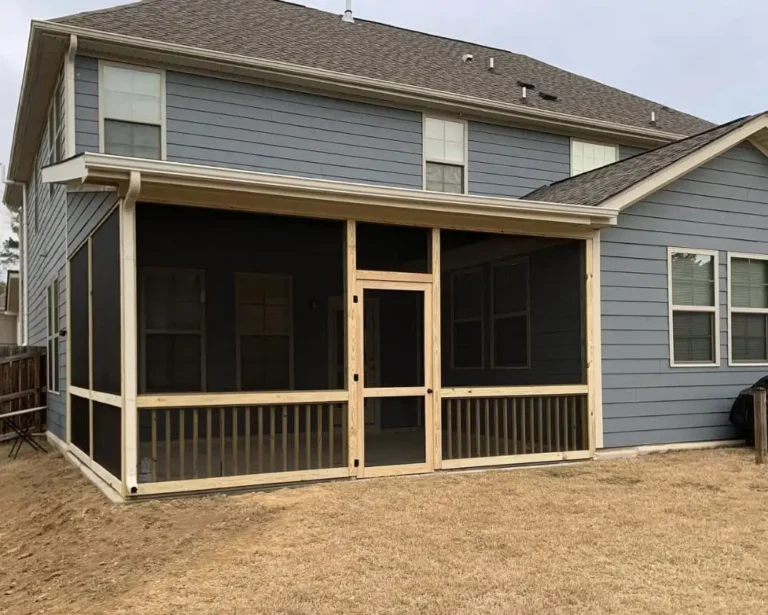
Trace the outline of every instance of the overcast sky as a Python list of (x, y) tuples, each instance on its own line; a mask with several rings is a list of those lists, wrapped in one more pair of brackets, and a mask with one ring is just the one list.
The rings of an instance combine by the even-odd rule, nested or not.
[[(511, 50), (522, 53), (672, 107), (719, 123), (768, 108), (768, 38), (764, 35), (768, 14), (768, 2), (761, 0), (450, 0), (353, 0), (355, 16)], [(124, 3), (117, 0), (0, 0), (0, 163), (7, 164), (31, 19), (40, 20)], [(339, 13), (343, 12), (345, 0), (303, 0), (302, 4)], [(7, 235), (7, 216), (0, 214), (0, 241)]]

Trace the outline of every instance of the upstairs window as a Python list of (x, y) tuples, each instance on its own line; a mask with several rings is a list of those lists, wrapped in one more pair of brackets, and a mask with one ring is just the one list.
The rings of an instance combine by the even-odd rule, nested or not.
[(730, 256), (730, 324), (731, 346), (730, 360), (734, 363), (745, 364), (765, 364), (768, 360), (768, 256)]
[(122, 156), (152, 159), (161, 159), (163, 155), (164, 81), (164, 74), (160, 71), (133, 68), (111, 64), (101, 63), (101, 89), (100, 102), (103, 121), (102, 132), (104, 153)]
[(571, 176), (573, 176), (590, 171), (615, 162), (618, 160), (618, 147), (614, 145), (607, 145), (587, 142), (571, 139)]
[(669, 292), (670, 308), (670, 321), (671, 362), (672, 366), (711, 365), (719, 365), (718, 330), (718, 311), (717, 252), (690, 250), (670, 250), (668, 266), (670, 286)]
[(425, 189), (431, 191), (462, 194), (466, 192), (465, 180), (466, 164), (466, 126), (464, 122), (426, 117), (424, 129), (425, 169)]

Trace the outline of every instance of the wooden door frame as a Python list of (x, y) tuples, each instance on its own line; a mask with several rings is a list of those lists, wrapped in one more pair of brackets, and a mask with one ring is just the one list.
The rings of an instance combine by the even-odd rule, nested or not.
[[(434, 447), (435, 415), (439, 416), (439, 409), (435, 409), (435, 400), (439, 397), (435, 393), (436, 386), (434, 378), (434, 335), (430, 335), (433, 331), (433, 283), (424, 281), (423, 274), (413, 274), (419, 277), (411, 281), (403, 279), (393, 280), (390, 272), (382, 272), (381, 279), (377, 280), (371, 275), (356, 282), (355, 295), (359, 298), (356, 303), (358, 314), (356, 319), (357, 359), (356, 374), (363, 374), (364, 366), (364, 290), (383, 290), (417, 292), (423, 293), (424, 301), (423, 305), (424, 385), (417, 387), (383, 387), (365, 388), (362, 379), (357, 388), (356, 422), (360, 427), (356, 455), (359, 462), (355, 470), (358, 478), (365, 478), (433, 472), (435, 468)], [(382, 466), (371, 468), (365, 468), (365, 436), (364, 407), (366, 398), (387, 397), (424, 397), (424, 433), (425, 463)]]

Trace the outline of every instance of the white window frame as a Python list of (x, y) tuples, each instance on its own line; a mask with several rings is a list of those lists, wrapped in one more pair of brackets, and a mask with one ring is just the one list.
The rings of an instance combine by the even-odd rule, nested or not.
[[(289, 352), (289, 390), (293, 390), (295, 385), (294, 354), (294, 324), (293, 311), (294, 307), (293, 294), (293, 277), (289, 275), (277, 274), (268, 274), (256, 272), (235, 272), (235, 279), (236, 345), (236, 383), (238, 392), (242, 390), (241, 340), (240, 317), (239, 279), (251, 277), (265, 279), (278, 279), (288, 282), (288, 302), (289, 326), (287, 334), (279, 334), (288, 336)], [(271, 333), (265, 333), (263, 334), (252, 334), (255, 335), (275, 335)]]
[(732, 302), (732, 259), (744, 259), (768, 261), (768, 255), (762, 254), (754, 254), (734, 252), (727, 252), (727, 299), (728, 353), (728, 365), (736, 367), (763, 367), (768, 365), (768, 360), (764, 361), (738, 361), (733, 359), (732, 342), (733, 333), (732, 320), (732, 313), (755, 314), (765, 315), (768, 319), (768, 308), (745, 308), (733, 307)]
[(166, 145), (167, 139), (167, 98), (166, 71), (162, 69), (103, 60), (99, 60), (98, 108), (99, 134), (99, 153), (105, 153), (105, 121), (112, 118), (106, 117), (104, 85), (105, 81), (104, 76), (104, 67), (108, 66), (130, 70), (157, 74), (161, 76), (160, 99), (160, 113), (161, 120), (160, 127), (161, 131), (160, 146), (161, 153), (160, 160), (167, 160), (167, 149)]
[[(472, 267), (451, 271), (449, 277), (450, 295), (449, 299), (450, 305), (450, 360), (451, 370), (463, 371), (468, 370), (480, 370), (485, 369), (485, 315), (486, 311), (485, 306), (485, 277), (483, 267)], [(474, 366), (461, 366), (457, 367), (455, 364), (455, 325), (470, 322), (475, 322), (480, 321), (480, 346), (481, 352), (480, 361), (480, 365)], [(480, 278), (480, 296), (481, 308), (478, 316), (469, 318), (456, 318), (455, 311), (455, 277), (465, 275), (477, 272)]]
[[(577, 175), (574, 171), (574, 147), (576, 143), (601, 146), (602, 147), (613, 148), (615, 152), (615, 158), (614, 162), (618, 162), (620, 159), (620, 155), (619, 146), (615, 144), (599, 142), (600, 141), (593, 141), (571, 137), (570, 142), (569, 162), (570, 164), (570, 176), (573, 177)], [(578, 175), (582, 174), (590, 171), (580, 171)]]
[[(720, 325), (719, 321), (720, 315), (719, 274), (719, 252), (715, 250), (696, 249), (690, 248), (668, 247), (667, 252), (667, 276), (668, 310), (669, 355), (670, 367), (690, 368), (713, 367), (719, 367), (721, 362)], [(672, 257), (676, 253), (713, 256), (714, 291), (714, 306), (673, 306)], [(714, 355), (714, 362), (675, 362), (673, 319), (674, 311), (683, 312), (682, 311), (714, 314), (713, 333)]]
[[(52, 394), (59, 395), (60, 391), (59, 373), (60, 371), (59, 358), (55, 358), (51, 351), (55, 341), (56, 352), (60, 355), (60, 308), (59, 304), (60, 284), (58, 277), (55, 277), (46, 288), (46, 346), (47, 392)], [(55, 374), (53, 367), (55, 363), (57, 369)], [(53, 323), (54, 331), (50, 330)]]
[[(155, 334), (164, 335), (199, 335), (201, 351), (201, 373), (200, 392), (205, 392), (207, 388), (207, 357), (206, 306), (207, 302), (206, 295), (206, 280), (205, 271), (201, 269), (178, 267), (151, 266), (139, 268), (141, 296), (141, 303), (139, 316), (141, 345), (139, 361), (140, 365), (139, 375), (140, 377), (139, 390), (146, 391), (147, 375), (146, 351), (147, 345), (147, 336)], [(201, 286), (201, 309), (200, 326), (198, 330), (154, 329), (147, 329), (146, 282), (147, 274), (153, 272), (194, 272), (200, 276)]]
[[(468, 121), (454, 117), (431, 114), (422, 114), (422, 152), (423, 156), (422, 173), (423, 181), (422, 190), (427, 191), (427, 163), (431, 162), (439, 164), (463, 167), (463, 190), (462, 194), (468, 194), (469, 187), (468, 156)], [(463, 164), (458, 164), (453, 161), (427, 156), (426, 124), (428, 119), (443, 121), (448, 121), (463, 124), (464, 128), (464, 159)]]
[[(531, 363), (531, 330), (530, 269), (528, 256), (519, 258), (509, 259), (492, 264), (491, 268), (490, 289), (491, 349), (491, 368), (495, 370), (523, 370), (530, 369)], [(521, 316), (526, 316), (526, 364), (515, 366), (500, 366), (495, 364), (495, 349), (496, 341), (495, 332), (497, 319)], [(516, 263), (521, 263), (525, 269), (526, 279), (526, 309), (522, 311), (496, 314), (494, 310), (495, 296), (495, 282), (494, 277), (496, 269), (510, 265)]]

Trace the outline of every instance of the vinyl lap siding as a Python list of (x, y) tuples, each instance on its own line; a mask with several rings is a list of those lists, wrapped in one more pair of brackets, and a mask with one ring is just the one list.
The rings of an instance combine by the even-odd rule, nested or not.
[(96, 191), (92, 192), (77, 192), (69, 193), (67, 207), (68, 249), (70, 258), (75, 253), (103, 219), (110, 213), (117, 203), (117, 193), (113, 191)]
[(570, 141), (568, 137), (476, 122), (469, 122), (468, 135), (469, 193), (474, 194), (504, 197), (520, 197), (542, 186), (567, 178), (570, 174)]
[(99, 152), (98, 82), (99, 78), (98, 60), (92, 58), (77, 56), (75, 62), (75, 151), (77, 155), (86, 152)]
[[(620, 215), (618, 227), (601, 231), (603, 379), (603, 403), (605, 447), (660, 443), (702, 441), (737, 437), (728, 420), (729, 407), (738, 392), (768, 372), (768, 367), (728, 367), (727, 276), (727, 251), (768, 254), (768, 161), (754, 148), (745, 145), (734, 149), (698, 169)], [(719, 250), (720, 368), (672, 368), (669, 364), (669, 335), (667, 287), (667, 247)]]
[(422, 188), (422, 121), (419, 113), (237, 82), (180, 73), (167, 72), (167, 158), (172, 161), (228, 167), (255, 171), (414, 188)]

